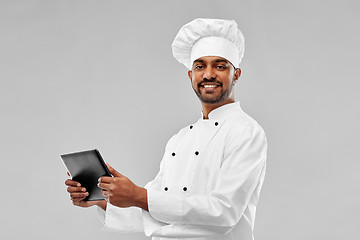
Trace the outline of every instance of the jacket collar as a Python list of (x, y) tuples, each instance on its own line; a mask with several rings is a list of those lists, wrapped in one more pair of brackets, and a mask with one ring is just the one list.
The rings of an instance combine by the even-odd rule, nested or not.
[[(233, 103), (226, 104), (211, 111), (208, 115), (209, 121), (210, 120), (215, 120), (226, 119), (228, 118), (236, 113), (238, 113), (242, 111), (241, 106), (240, 108), (240, 103), (241, 102), (237, 101)], [(206, 120), (208, 120), (208, 119), (203, 119), (203, 112), (201, 112), (201, 119)]]

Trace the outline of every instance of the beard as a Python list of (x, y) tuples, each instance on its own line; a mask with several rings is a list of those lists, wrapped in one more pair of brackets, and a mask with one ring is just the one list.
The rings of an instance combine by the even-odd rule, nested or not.
[[(233, 85), (234, 79), (233, 80), (227, 89), (223, 89), (223, 84), (215, 80), (208, 80), (206, 79), (198, 84), (196, 90), (193, 86), (193, 89), (197, 96), (201, 102), (211, 104), (215, 104), (220, 103), (229, 98), (231, 94), (233, 89)], [(205, 93), (201, 93), (200, 89), (200, 85), (205, 82), (208, 83), (214, 83), (219, 85), (220, 88), (221, 86), (221, 91), (220, 93), (216, 95), (210, 96)]]

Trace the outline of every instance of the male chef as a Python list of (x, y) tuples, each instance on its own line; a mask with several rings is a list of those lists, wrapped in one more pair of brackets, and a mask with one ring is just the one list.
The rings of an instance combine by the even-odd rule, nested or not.
[(256, 208), (265, 173), (267, 145), (265, 134), (261, 126), (241, 109), (239, 102), (234, 101), (234, 87), (241, 74), (239, 66), (244, 53), (244, 38), (235, 21), (216, 19), (196, 19), (182, 26), (173, 42), (172, 47), (174, 57), (188, 68), (188, 75), (192, 86), (202, 105), (202, 113), (198, 121), (183, 128), (168, 141), (158, 174), (153, 181), (149, 182), (144, 188), (137, 186), (127, 178), (108, 165), (110, 171), (114, 177), (101, 177), (98, 184), (106, 200), (90, 202), (82, 201), (88, 194), (79, 183), (68, 179), (66, 184), (74, 205), (82, 207), (99, 206), (99, 212), (104, 220), (104, 229), (122, 232), (136, 232), (141, 231), (155, 240), (175, 238), (181, 239), (226, 240), (252, 240)]

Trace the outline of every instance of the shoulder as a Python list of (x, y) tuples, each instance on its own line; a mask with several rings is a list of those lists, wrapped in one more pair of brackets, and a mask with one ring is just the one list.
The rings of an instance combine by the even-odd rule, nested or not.
[(266, 142), (266, 137), (265, 132), (261, 125), (249, 115), (243, 111), (241, 111), (231, 117), (224, 122), (223, 126), (227, 136), (227, 142), (236, 143), (243, 142), (249, 140), (258, 140)]
[(239, 160), (248, 159), (256, 160), (266, 161), (267, 147), (267, 141), (265, 133), (263, 129), (255, 120), (245, 113), (236, 115), (224, 122), (224, 131), (225, 135), (224, 142), (224, 159), (227, 159), (232, 156), (238, 156), (235, 158)]

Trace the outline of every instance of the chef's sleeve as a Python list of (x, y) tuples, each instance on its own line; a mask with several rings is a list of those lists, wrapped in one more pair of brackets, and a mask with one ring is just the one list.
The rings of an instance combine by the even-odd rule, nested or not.
[(227, 139), (225, 144), (224, 157), (218, 177), (215, 189), (209, 195), (203, 195), (199, 194), (188, 196), (180, 193), (171, 195), (152, 187), (147, 190), (148, 196), (148, 200), (149, 212), (143, 211), (143, 215), (144, 231), (147, 236), (166, 237), (197, 237), (213, 235), (224, 235), (230, 231), (238, 222), (246, 209), (251, 197), (264, 174), (265, 168), (267, 145), (265, 134), (261, 127), (251, 125), (247, 125), (238, 129), (234, 129)]
[[(99, 207), (98, 208), (98, 214), (100, 221), (104, 224), (102, 230), (107, 231), (113, 231), (126, 233), (137, 232), (144, 232), (144, 228), (143, 219), (142, 209), (136, 207), (122, 208), (114, 206), (108, 202), (107, 204), (106, 211)], [(163, 168), (164, 164), (162, 160), (160, 164), (160, 169), (158, 173), (154, 179), (145, 185), (145, 188), (147, 188), (151, 185), (152, 187), (160, 189), (163, 173)], [(165, 150), (166, 150), (169, 144), (174, 136), (168, 141)]]

